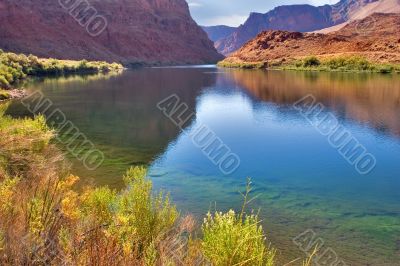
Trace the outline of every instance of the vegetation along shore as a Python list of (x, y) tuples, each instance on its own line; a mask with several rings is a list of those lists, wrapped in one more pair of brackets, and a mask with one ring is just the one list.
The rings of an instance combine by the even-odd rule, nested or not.
[(85, 60), (78, 61), (70, 60), (44, 59), (31, 55), (27, 56), (23, 54), (7, 53), (0, 50), (0, 101), (24, 96), (24, 92), (14, 88), (17, 84), (27, 77), (30, 76), (55, 75), (76, 74), (106, 73), (112, 71), (118, 71), (123, 69), (122, 65), (115, 63), (110, 63), (98, 61), (89, 62)]
[[(276, 265), (278, 251), (271, 247), (261, 225), (257, 214), (247, 210), (248, 196), (251, 190), (249, 180), (244, 199), (243, 209), (238, 212), (233, 211), (209, 213), (205, 216), (203, 223), (197, 227), (194, 218), (187, 216), (183, 217), (172, 202), (168, 194), (162, 192), (154, 193), (145, 167), (135, 167), (128, 170), (123, 178), (126, 186), (120, 191), (114, 190), (106, 186), (102, 187), (89, 186), (77, 189), (76, 184), (79, 178), (71, 173), (66, 159), (53, 142), (57, 132), (47, 126), (44, 115), (33, 118), (16, 119), (9, 117), (5, 113), (10, 103), (0, 103), (0, 189), (0, 265), (7, 265), (158, 265), (241, 265)], [(5, 94), (19, 81), (30, 75), (60, 74), (115, 71), (121, 69), (122, 65), (97, 62), (53, 60), (1, 52), (1, 84)], [(302, 265), (312, 265), (309, 257)]]
[(247, 62), (239, 61), (235, 62), (223, 61), (219, 62), (218, 66), (228, 68), (259, 69), (282, 70), (314, 71), (339, 72), (365, 72), (388, 73), (400, 73), (400, 64), (388, 63), (377, 63), (360, 56), (342, 56), (326, 57), (308, 56), (300, 59), (284, 60), (275, 60), (268, 62)]
[[(275, 255), (277, 251), (270, 246), (262, 228), (257, 214), (246, 210), (250, 188), (249, 181), (244, 198), (243, 209), (237, 213), (232, 210), (225, 213), (217, 212), (207, 214), (201, 226), (201, 236), (196, 235), (196, 224), (191, 216), (182, 217), (171, 201), (169, 195), (162, 192), (154, 193), (145, 167), (129, 168), (124, 177), (126, 188), (118, 191), (105, 187), (86, 187), (77, 191), (73, 185), (80, 179), (70, 174), (64, 158), (58, 149), (52, 142), (55, 132), (47, 126), (43, 115), (32, 119), (14, 119), (4, 114), (8, 104), (3, 102), (0, 106), (0, 203), (0, 265), (58, 265), (65, 263), (72, 265), (208, 265), (276, 265)], [(309, 258), (303, 265), (310, 265), (311, 261)]]
[(297, 32), (281, 30), (267, 30), (260, 33), (236, 51), (228, 55), (219, 65), (225, 67), (258, 68), (303, 70), (365, 72), (400, 73), (400, 32), (398, 26), (400, 22), (400, 14), (391, 14), (375, 13), (362, 19), (351, 21), (339, 30), (327, 33), (311, 32)]

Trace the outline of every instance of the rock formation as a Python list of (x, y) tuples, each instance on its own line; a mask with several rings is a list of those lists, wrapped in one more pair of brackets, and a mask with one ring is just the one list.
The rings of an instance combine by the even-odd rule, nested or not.
[(41, 57), (52, 57), (62, 59), (80, 59), (114, 61), (118, 61), (127, 65), (144, 64), (190, 64), (215, 62), (223, 57), (217, 52), (203, 30), (191, 18), (188, 6), (185, 0), (83, 0), (0, 0), (0, 49), (20, 53), (31, 53)]

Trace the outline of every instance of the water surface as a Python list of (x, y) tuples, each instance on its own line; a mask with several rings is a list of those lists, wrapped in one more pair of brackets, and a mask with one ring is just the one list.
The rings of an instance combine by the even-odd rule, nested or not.
[[(41, 90), (105, 155), (106, 161), (95, 171), (87, 171), (81, 163), (71, 158), (74, 173), (84, 177), (84, 181), (118, 188), (122, 186), (122, 175), (130, 165), (148, 164), (155, 187), (168, 190), (183, 213), (192, 213), (201, 218), (209, 209), (226, 210), (230, 208), (239, 209), (242, 201), (238, 191), (243, 189), (247, 177), (252, 177), (254, 191), (251, 196), (258, 196), (251, 207), (260, 211), (269, 241), (282, 252), (278, 255), (283, 263), (304, 255), (292, 241), (294, 237), (310, 228), (324, 240), (326, 248), (330, 247), (349, 265), (399, 265), (400, 257), (400, 76), (369, 74), (319, 73), (219, 69), (210, 67), (141, 69), (125, 71), (122, 75), (107, 77), (100, 76), (38, 79), (27, 84), (30, 91)], [(294, 102), (311, 93), (327, 108), (324, 112), (332, 112), (344, 127), (378, 159), (375, 169), (367, 175), (360, 175), (294, 107)], [(194, 144), (190, 135), (201, 125), (206, 125), (242, 160), (239, 168), (227, 177)], [(194, 115), (182, 131), (157, 108), (157, 103), (175, 93)], [(7, 111), (15, 117), (29, 114), (17, 101)]]

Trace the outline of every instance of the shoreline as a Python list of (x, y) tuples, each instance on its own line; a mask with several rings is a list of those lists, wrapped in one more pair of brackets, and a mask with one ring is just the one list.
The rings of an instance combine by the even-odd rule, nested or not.
[(11, 89), (9, 90), (0, 90), (0, 103), (5, 102), (12, 100), (19, 99), (23, 98), (28, 95), (25, 89)]
[(16, 54), (0, 50), (0, 102), (7, 101), (13, 99), (23, 98), (27, 93), (23, 88), (17, 89), (16, 87), (19, 82), (29, 77), (59, 76), (66, 75), (71, 75), (104, 74), (112, 72), (118, 72), (124, 69), (122, 65), (117, 63), (108, 63), (103, 61), (71, 60), (61, 60), (50, 58), (39, 58), (33, 55)]
[(230, 62), (225, 60), (218, 62), (217, 66), (225, 68), (250, 69), (276, 70), (285, 71), (289, 70), (294, 71), (321, 72), (332, 72), (355, 73), (370, 73), (393, 74), (400, 74), (400, 64), (387, 62), (373, 62), (363, 57), (353, 56), (340, 56), (328, 58), (322, 58), (314, 56), (310, 56), (299, 59), (291, 60), (283, 59), (271, 61), (260, 61), (250, 62), (242, 61)]

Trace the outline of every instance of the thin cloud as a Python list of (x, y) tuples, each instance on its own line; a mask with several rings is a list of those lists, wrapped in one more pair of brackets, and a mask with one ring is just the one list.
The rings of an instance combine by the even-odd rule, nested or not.
[(208, 19), (207, 22), (208, 25), (221, 25), (232, 26), (236, 26), (246, 20), (248, 16), (235, 15), (231, 15), (229, 16), (221, 16)]
[(196, 2), (188, 2), (189, 7), (191, 8), (202, 7), (203, 5), (203, 4)]

